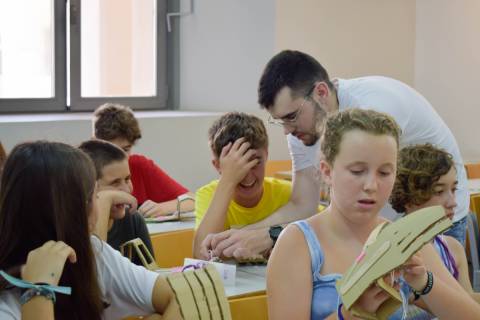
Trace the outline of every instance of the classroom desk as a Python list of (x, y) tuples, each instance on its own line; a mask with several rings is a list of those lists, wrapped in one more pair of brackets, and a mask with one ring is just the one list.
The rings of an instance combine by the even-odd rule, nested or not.
[(231, 299), (239, 298), (252, 295), (265, 294), (266, 286), (266, 265), (260, 266), (237, 266), (236, 272), (236, 276), (235, 285), (229, 286), (225, 286), (225, 291), (228, 298)]
[(274, 177), (278, 179), (282, 179), (292, 181), (292, 171), (288, 170), (290, 171), (279, 171), (274, 173)]
[[(225, 293), (229, 302), (232, 320), (242, 320), (246, 319), (251, 320), (268, 320), (266, 288), (266, 266), (237, 266), (236, 273), (236, 280), (234, 285), (225, 286)], [(160, 273), (164, 275), (168, 274), (169, 270), (161, 270)]]
[(168, 268), (182, 265), (185, 257), (191, 258), (192, 257), (195, 220), (193, 213), (189, 213), (184, 215), (183, 219), (179, 221), (164, 222), (158, 223), (147, 223), (147, 227), (150, 235), (157, 265), (162, 268)]
[(147, 223), (147, 227), (150, 235), (161, 233), (165, 233), (170, 232), (183, 230), (194, 229), (195, 225), (195, 217), (193, 212), (182, 215), (182, 220), (176, 221), (165, 222), (155, 223)]
[[(237, 266), (236, 281), (235, 286), (226, 286), (225, 289), (229, 302), (233, 320), (249, 319), (250, 320), (268, 320), (267, 306), (266, 285), (266, 266)], [(149, 223), (147, 225), (152, 241), (152, 245), (155, 253), (156, 261), (160, 268), (169, 268), (183, 265), (184, 257), (192, 257), (192, 249), (195, 221), (192, 213), (182, 220), (173, 222)], [(138, 318), (128, 318), (131, 319), (140, 319)]]
[(228, 298), (231, 311), (232, 319), (235, 320), (247, 319), (252, 320), (268, 320), (268, 314), (266, 290), (266, 266), (237, 266), (236, 282), (234, 286), (225, 286), (225, 291)]

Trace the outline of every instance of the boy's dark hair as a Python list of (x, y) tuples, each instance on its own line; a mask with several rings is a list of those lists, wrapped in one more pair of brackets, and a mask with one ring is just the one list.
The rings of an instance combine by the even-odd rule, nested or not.
[(114, 162), (122, 161), (128, 158), (128, 156), (122, 149), (115, 145), (107, 141), (101, 140), (93, 139), (84, 142), (78, 147), (89, 156), (92, 160), (94, 164), (97, 176), (97, 180), (102, 178), (102, 172), (104, 167)]
[(321, 64), (311, 56), (300, 51), (284, 50), (273, 57), (267, 64), (260, 79), (258, 89), (258, 102), (262, 108), (268, 109), (272, 107), (277, 94), (285, 87), (289, 87), (293, 97), (305, 96), (317, 81), (322, 81), (326, 82), (329, 88), (333, 90), (333, 85), (330, 80), (327, 72)]
[(229, 112), (217, 119), (210, 128), (208, 132), (209, 142), (211, 148), (215, 156), (219, 158), (222, 150), (229, 142), (233, 142), (242, 137), (244, 137), (246, 141), (250, 143), (250, 148), (257, 149), (264, 148), (268, 148), (268, 136), (263, 121), (255, 116), (239, 112)]
[(106, 103), (97, 108), (94, 112), (94, 116), (93, 125), (95, 138), (104, 140), (111, 141), (117, 138), (123, 138), (134, 145), (136, 141), (141, 138), (141, 131), (137, 120), (131, 108), (123, 105), (110, 103)]

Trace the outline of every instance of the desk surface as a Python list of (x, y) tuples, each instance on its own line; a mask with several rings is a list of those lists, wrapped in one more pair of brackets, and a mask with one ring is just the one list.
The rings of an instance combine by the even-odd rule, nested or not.
[[(236, 272), (236, 276), (235, 285), (231, 285), (225, 286), (225, 292), (228, 299), (235, 298), (245, 296), (249, 296), (257, 294), (264, 294), (266, 290), (266, 265), (260, 266), (237, 266)], [(171, 269), (161, 269), (156, 271), (163, 275), (168, 275), (171, 271)]]
[(292, 178), (293, 174), (291, 170), (287, 170), (289, 171), (279, 171), (274, 173), (274, 177), (279, 179), (283, 179), (287, 180), (292, 181)]
[(480, 179), (468, 179), (467, 185), (468, 183), (468, 188), (471, 194), (473, 194), (480, 193)]
[(249, 295), (257, 293), (264, 293), (266, 289), (266, 266), (237, 266), (236, 275), (236, 280), (234, 286), (225, 286), (226, 294), (228, 298), (241, 297), (239, 296)]
[(182, 230), (190, 229), (194, 229), (195, 225), (195, 217), (193, 211), (188, 213), (182, 214), (182, 220), (178, 221), (173, 221), (154, 223), (147, 223), (147, 227), (150, 235), (159, 233), (163, 233)]

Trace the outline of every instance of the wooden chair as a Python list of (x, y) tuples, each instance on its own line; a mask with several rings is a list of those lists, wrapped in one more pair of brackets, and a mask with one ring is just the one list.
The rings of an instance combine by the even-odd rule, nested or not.
[(262, 294), (258, 295), (243, 297), (236, 298), (229, 300), (231, 313), (233, 320), (240, 320), (244, 319), (255, 320), (268, 320), (268, 313), (267, 298), (266, 294)]
[(473, 213), (477, 214), (476, 215), (478, 219), (480, 216), (480, 194), (474, 194), (470, 196), (470, 209)]
[(465, 168), (467, 173), (467, 178), (470, 179), (480, 179), (480, 161), (479, 163), (475, 163), (465, 164)]
[(185, 258), (192, 258), (194, 230), (192, 229), (188, 229), (184, 230), (181, 230), (163, 233), (153, 234), (151, 235), (151, 239), (155, 257), (156, 257), (156, 262), (160, 268), (166, 268), (182, 266)]
[(274, 177), (276, 172), (283, 171), (291, 171), (292, 169), (292, 165), (291, 160), (268, 160), (266, 164), (265, 172), (265, 176), (272, 177)]

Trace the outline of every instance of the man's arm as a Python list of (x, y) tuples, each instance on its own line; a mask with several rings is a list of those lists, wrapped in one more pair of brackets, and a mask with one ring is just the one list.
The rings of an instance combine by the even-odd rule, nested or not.
[[(319, 142), (312, 146), (305, 146), (303, 142), (291, 135), (287, 135), (287, 140), (294, 170), (292, 194), (288, 203), (263, 220), (238, 230), (229, 230), (217, 235), (212, 243), (216, 253), (221, 252), (226, 256), (233, 251), (234, 256), (240, 252), (250, 254), (260, 254), (270, 249), (273, 243), (269, 238), (269, 227), (275, 225), (281, 225), (313, 215), (317, 210), (319, 199), (319, 191), (320, 183), (318, 178), (319, 173), (315, 166), (319, 161)], [(252, 243), (251, 239), (258, 239)]]
[(318, 207), (319, 197), (319, 182), (317, 169), (312, 166), (294, 173), (294, 176), (292, 193), (289, 202), (274, 213), (266, 218), (254, 224), (246, 226), (241, 229), (232, 229), (213, 236), (210, 242), (214, 251), (215, 255), (228, 257), (243, 258), (263, 254), (272, 248), (274, 242), (270, 239), (269, 232), (269, 227), (275, 225), (284, 225), (290, 222), (306, 218), (316, 213)]
[(244, 227), (247, 229), (256, 229), (263, 228), (275, 225), (280, 225), (307, 218), (311, 216), (317, 212), (319, 200), (319, 193), (320, 183), (318, 177), (318, 170), (312, 166), (295, 172), (294, 171), (292, 193), (288, 203), (266, 218), (254, 224)]
[(317, 212), (319, 197), (320, 199), (320, 184), (317, 169), (313, 166), (294, 172), (292, 193), (288, 203), (266, 218), (254, 224), (248, 225), (241, 229), (233, 229), (225, 231), (212, 237), (211, 242), (215, 255), (220, 256), (240, 258), (244, 258), (268, 252), (273, 247), (273, 242), (270, 238), (269, 233), (269, 227), (276, 225), (284, 225), (290, 222), (307, 218)]

